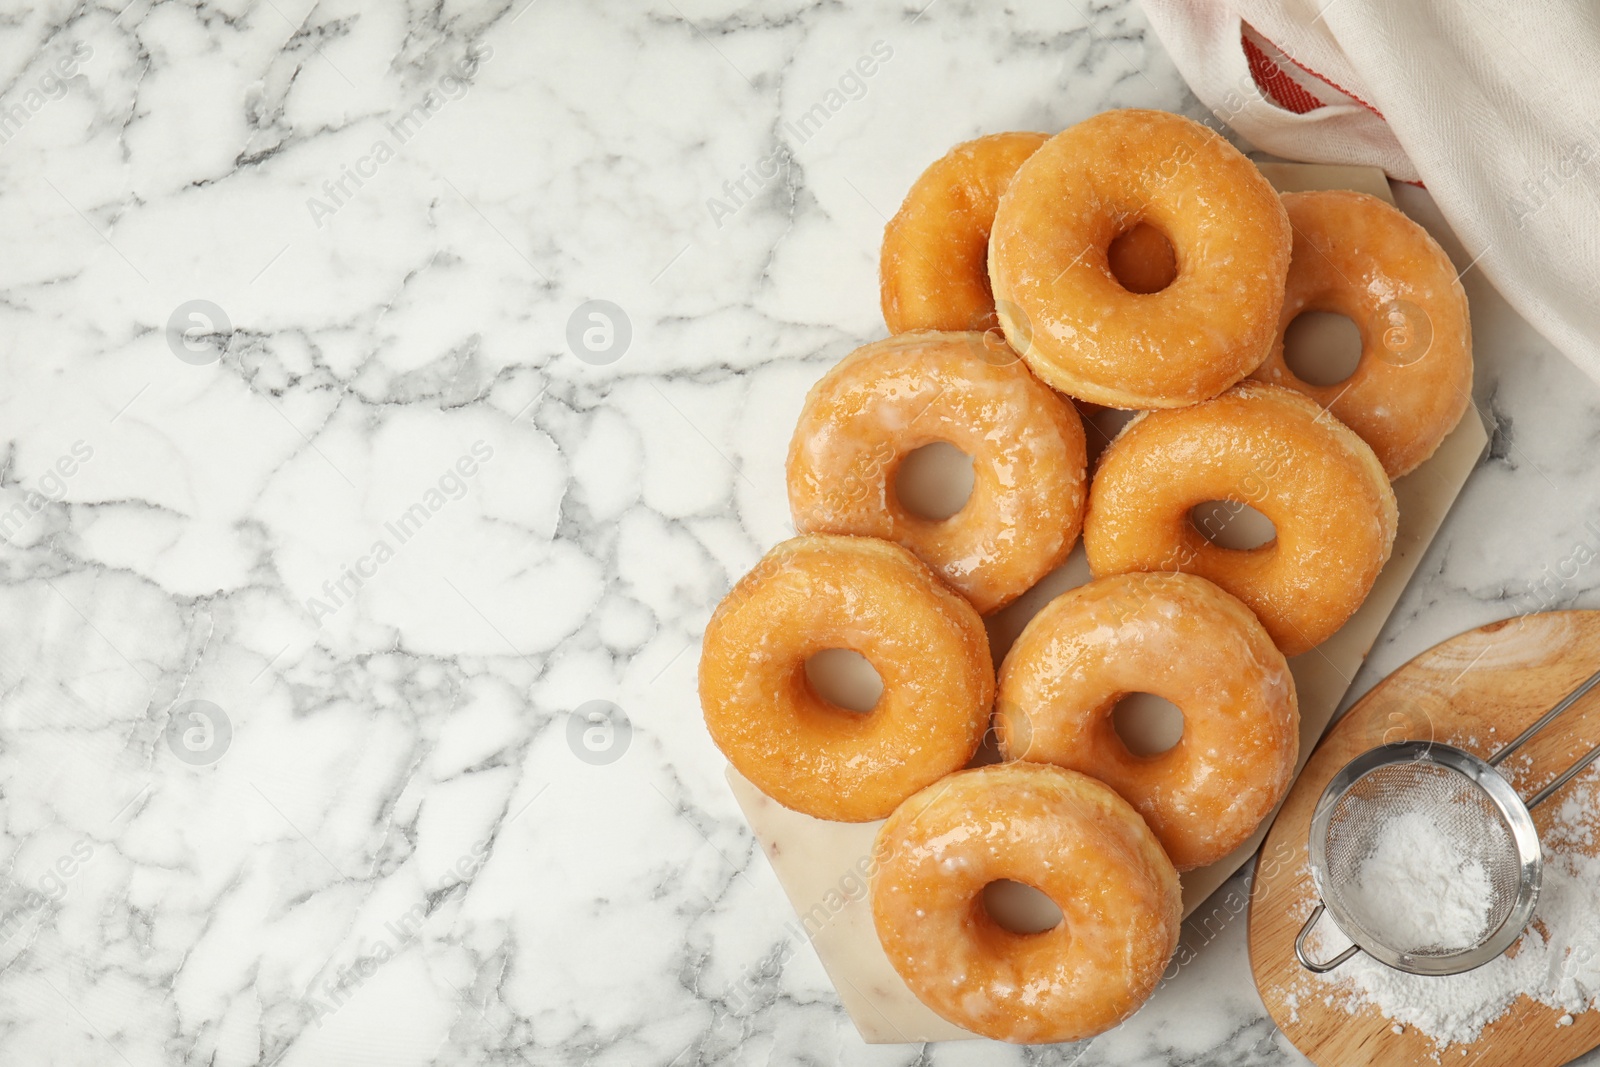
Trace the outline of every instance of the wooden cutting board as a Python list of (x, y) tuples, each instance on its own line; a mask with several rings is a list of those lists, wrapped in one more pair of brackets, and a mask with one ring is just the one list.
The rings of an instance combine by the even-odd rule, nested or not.
[[(1326, 784), (1352, 757), (1387, 742), (1431, 738), (1486, 757), (1517, 735), (1600, 666), (1600, 611), (1562, 611), (1520, 616), (1457, 635), (1424, 652), (1378, 684), (1332, 728), (1311, 757), (1284, 804), (1263, 845), (1251, 891), (1248, 947), (1255, 981), (1270, 1015), (1293, 1044), (1317, 1065), (1344, 1067), (1433, 1063), (1436, 1048), (1428, 1037), (1408, 1028), (1396, 1035), (1391, 1021), (1369, 1006), (1355, 1015), (1305, 993), (1308, 975), (1294, 957), (1293, 943), (1316, 898), (1307, 863), (1307, 836), (1312, 813)], [(1529, 1067), (1564, 1064), (1600, 1044), (1600, 1009), (1581, 1013), (1567, 1026), (1556, 1025), (1562, 1012), (1522, 998), (1469, 1045), (1453, 1045), (1437, 1057), (1445, 1064)], [(1596, 690), (1577, 703), (1512, 757), (1514, 783), (1526, 798), (1600, 739), (1600, 690)], [(1560, 793), (1533, 813), (1542, 835), (1562, 800)], [(1325, 986), (1313, 976), (1309, 987), (1319, 993)]]

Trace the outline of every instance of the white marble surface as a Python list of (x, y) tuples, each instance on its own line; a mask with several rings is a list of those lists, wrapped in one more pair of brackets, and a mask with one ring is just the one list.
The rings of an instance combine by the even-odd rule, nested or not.
[[(1289, 1060), (1249, 982), (1242, 917), (1185, 930), (1196, 956), (1134, 1021), (1084, 1047), (1027, 1052), (981, 1043), (922, 1048), (862, 1046), (808, 948), (790, 943), (787, 904), (729, 796), (694, 697), (697, 636), (720, 594), (787, 530), (780, 462), (804, 389), (850, 347), (880, 334), (874, 268), (881, 225), (917, 171), (956, 141), (990, 130), (1054, 129), (1110, 106), (1196, 107), (1132, 3), (700, 4), (242, 2), (194, 4), (10, 4), (0, 37), (0, 214), (10, 246), (0, 273), (5, 388), (0, 397), (0, 874), (0, 1063), (99, 1064), (1238, 1063)], [(1590, 457), (1600, 435), (1600, 391), (1545, 346), (1482, 344), (1476, 394), (1496, 441), (1397, 611), (1357, 689), (1442, 636), (1535, 605), (1530, 586), (1569, 557), (1600, 502)], [(573, 354), (568, 321), (592, 298), (623, 308), (632, 337), (605, 365)], [(1600, 571), (1588, 567), (1554, 591), (1561, 604), (1600, 604)], [(620, 706), (632, 727), (592, 731), (574, 714), (595, 700)], [(817, 103), (839, 105), (803, 140), (790, 126)], [(877, 46), (871, 77), (839, 82)], [(753, 171), (739, 205), (723, 189)]]

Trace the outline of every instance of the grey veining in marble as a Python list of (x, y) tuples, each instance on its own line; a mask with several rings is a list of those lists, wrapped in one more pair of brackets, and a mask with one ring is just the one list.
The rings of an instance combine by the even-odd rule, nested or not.
[[(698, 635), (720, 595), (788, 531), (781, 461), (804, 390), (839, 356), (880, 333), (875, 270), (880, 229), (919, 170), (962, 138), (1013, 128), (1053, 130), (1108, 107), (1139, 105), (1200, 113), (1132, 2), (806, 4), (232, 0), (202, 4), (46, 1), (0, 19), (0, 361), (0, 1063), (191, 1064), (1203, 1063), (1290, 1062), (1249, 981), (1242, 917), (1185, 936), (1206, 944), (1133, 1022), (1082, 1047), (1025, 1051), (981, 1043), (924, 1048), (862, 1046), (809, 949), (785, 946), (789, 909), (728, 794), (694, 694)], [(1528, 606), (1532, 588), (1592, 532), (1600, 393), (1553, 351), (1483, 343), (1475, 392), (1496, 439), (1355, 686), (1359, 690), (1438, 638)], [(1555, 590), (1559, 604), (1597, 604), (1600, 572), (1586, 567)]]

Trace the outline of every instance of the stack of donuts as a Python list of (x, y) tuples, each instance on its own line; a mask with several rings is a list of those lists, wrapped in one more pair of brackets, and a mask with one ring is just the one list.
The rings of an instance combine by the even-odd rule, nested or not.
[[(1287, 792), (1297, 762), (1299, 711), (1287, 657), (1310, 652), (1357, 611), (1392, 551), (1398, 513), (1391, 483), (1429, 457), (1465, 411), (1472, 373), (1466, 298), (1448, 258), (1426, 232), (1384, 201), (1350, 191), (1278, 194), (1248, 159), (1206, 126), (1164, 111), (1104, 112), (1054, 136), (1007, 132), (961, 144), (926, 170), (886, 229), (881, 258), (881, 302), (890, 337), (853, 351), (807, 395), (787, 458), (788, 495), (799, 536), (774, 548), (717, 608), (704, 635), (699, 690), (710, 735), (744, 777), (781, 804), (824, 820), (887, 820), (878, 835), (871, 891), (875, 928), (891, 963), (919, 999), (944, 1018), (990, 1038), (1029, 1043), (1079, 1040), (1118, 1024), (1150, 996), (1177, 943), (1181, 911), (1178, 872), (1216, 862), (1245, 842)], [(1284, 329), (1308, 309), (1347, 315), (1363, 335), (1361, 362), (1346, 383), (1324, 388), (1298, 379), (1284, 360)], [(972, 458), (975, 485), (959, 513), (934, 521), (906, 510), (893, 489), (901, 459), (930, 442), (949, 442)], [(984, 622), (1062, 564), (1081, 534), (1093, 580), (1057, 597), (1034, 616), (995, 670)], [(804, 669), (811, 655), (840, 647), (861, 653), (881, 676), (884, 692), (868, 714), (852, 714), (817, 695)], [(1111, 723), (1118, 700), (1136, 691), (1164, 697), (1184, 713), (1182, 740), (1157, 756), (1131, 753)], [(1002, 878), (1034, 886), (1061, 908), (1062, 922), (1044, 933), (1013, 934), (987, 914), (981, 890)], [(1190, 510), (1209, 500), (1252, 506), (1274, 523), (1274, 539), (1247, 551), (1219, 547), (1193, 526)], [(1103, 449), (1090, 478), (1083, 421), (1076, 404), (1139, 411)], [(991, 727), (1002, 762), (972, 766)]]

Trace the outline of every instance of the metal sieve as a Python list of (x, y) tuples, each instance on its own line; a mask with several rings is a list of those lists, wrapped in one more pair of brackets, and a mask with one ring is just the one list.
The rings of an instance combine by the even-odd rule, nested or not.
[[(1319, 974), (1334, 969), (1360, 951), (1393, 968), (1419, 975), (1449, 975), (1471, 970), (1500, 956), (1518, 939), (1533, 915), (1542, 875), (1542, 853), (1531, 811), (1600, 756), (1598, 744), (1525, 803), (1495, 768), (1600, 682), (1598, 671), (1539, 718), (1531, 727), (1486, 760), (1455, 747), (1427, 741), (1411, 741), (1370, 749), (1343, 767), (1326, 786), (1313, 814), (1308, 844), (1310, 869), (1320, 900), (1296, 937), (1295, 954), (1303, 967)], [(1392, 944), (1384, 920), (1366, 894), (1354, 892), (1363, 863), (1373, 855), (1383, 830), (1394, 819), (1412, 812), (1427, 814), (1455, 843), (1458, 849), (1488, 872), (1489, 897), (1485, 926), (1471, 944)], [(1352, 944), (1328, 961), (1310, 958), (1305, 942), (1325, 910)]]

